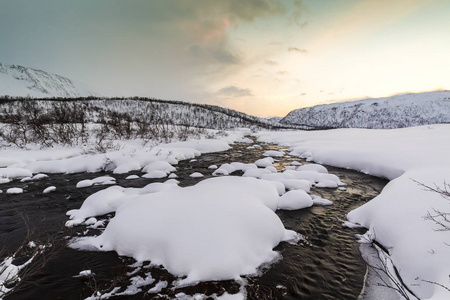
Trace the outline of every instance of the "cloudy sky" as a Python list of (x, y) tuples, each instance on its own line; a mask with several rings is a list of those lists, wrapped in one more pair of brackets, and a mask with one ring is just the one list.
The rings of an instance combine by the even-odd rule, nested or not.
[(283, 116), (293, 109), (348, 99), (386, 96), (398, 93), (450, 89), (450, 0), (279, 0), (166, 0), (162, 1), (126, 0), (0, 0), (0, 62), (33, 67), (65, 76), (88, 85), (102, 94), (126, 96), (136, 95), (220, 105), (259, 116)]

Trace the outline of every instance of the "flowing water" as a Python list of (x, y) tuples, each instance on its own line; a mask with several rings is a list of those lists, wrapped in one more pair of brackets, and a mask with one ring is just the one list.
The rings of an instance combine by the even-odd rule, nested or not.
[[(166, 179), (144, 179), (124, 180), (129, 174), (120, 175), (104, 173), (89, 174), (51, 174), (42, 180), (23, 183), (16, 181), (0, 185), (3, 191), (11, 187), (22, 187), (25, 193), (17, 195), (0, 194), (0, 242), (7, 252), (16, 249), (34, 228), (31, 238), (39, 234), (40, 240), (50, 238), (56, 250), (48, 253), (46, 264), (27, 276), (17, 290), (5, 299), (82, 299), (92, 295), (95, 290), (106, 291), (115, 286), (128, 286), (129, 273), (136, 269), (129, 266), (134, 262), (131, 258), (120, 257), (114, 252), (82, 252), (58, 245), (70, 237), (85, 234), (86, 227), (65, 228), (64, 224), (67, 220), (65, 213), (71, 209), (79, 208), (84, 200), (93, 193), (107, 187), (97, 186), (77, 189), (74, 185), (81, 180), (107, 175), (115, 177), (118, 185), (125, 187), (142, 187), (152, 182), (161, 182)], [(356, 299), (361, 292), (366, 266), (359, 252), (355, 234), (363, 232), (341, 226), (348, 212), (370, 200), (378, 194), (386, 184), (386, 180), (347, 170), (327, 166), (329, 172), (336, 175), (347, 184), (346, 190), (313, 188), (311, 193), (333, 201), (332, 206), (317, 206), (295, 211), (276, 211), (286, 228), (302, 234), (305, 239), (297, 244), (282, 243), (275, 249), (282, 254), (282, 259), (270, 266), (264, 268), (262, 276), (246, 277), (246, 291), (248, 299)], [(262, 148), (248, 149), (249, 144), (237, 143), (229, 151), (205, 154), (192, 161), (181, 161), (177, 166), (177, 173), (180, 186), (190, 186), (213, 175), (207, 166), (233, 162), (253, 163), (267, 150), (277, 150), (282, 147), (270, 144), (261, 144)], [(134, 296), (116, 298), (135, 299), (163, 299), (172, 298), (182, 292), (188, 295), (201, 294), (207, 295), (239, 292), (241, 286), (234, 281), (206, 282), (193, 286), (174, 289), (171, 285), (176, 279), (162, 268), (146, 265), (133, 276), (150, 272), (156, 282), (142, 289), (146, 291), (160, 281), (166, 281), (170, 284), (158, 294), (141, 293)], [(275, 165), (280, 172), (293, 161), (300, 159), (293, 157), (282, 157)], [(87, 268), (96, 274), (91, 280), (73, 277)], [(200, 180), (188, 176), (194, 172), (200, 172), (206, 176)], [(46, 194), (41, 193), (47, 186), (56, 186), (56, 191)], [(87, 235), (100, 234), (95, 230), (90, 230)]]

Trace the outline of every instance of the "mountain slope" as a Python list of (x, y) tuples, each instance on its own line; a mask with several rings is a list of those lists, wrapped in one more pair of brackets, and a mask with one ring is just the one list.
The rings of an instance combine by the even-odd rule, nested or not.
[(95, 93), (91, 92), (87, 87), (79, 83), (77, 83), (65, 77), (40, 70), (21, 66), (11, 65), (0, 63), (0, 95), (6, 95), (16, 97), (27, 97), (27, 96), (35, 98), (48, 97), (85, 97), (95, 95)]
[(346, 128), (374, 128), (383, 129), (409, 127), (431, 124), (446, 123), (450, 123), (450, 91), (436, 91), (414, 94), (405, 94), (389, 97), (329, 104), (294, 110), (280, 121), (281, 124), (292, 125), (305, 125), (317, 127)]

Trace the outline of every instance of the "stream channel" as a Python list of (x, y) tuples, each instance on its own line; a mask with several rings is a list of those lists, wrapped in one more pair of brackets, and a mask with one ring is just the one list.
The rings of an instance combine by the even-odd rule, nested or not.
[[(0, 189), (4, 191), (11, 187), (20, 187), (24, 189), (24, 194), (12, 195), (0, 194), (0, 243), (7, 252), (15, 251), (26, 237), (28, 231), (33, 229), (43, 239), (50, 238), (58, 249), (47, 255), (48, 261), (25, 278), (17, 290), (4, 299), (83, 299), (92, 295), (95, 290), (106, 291), (113, 286), (127, 286), (133, 260), (126, 257), (120, 257), (114, 252), (84, 252), (57, 245), (85, 231), (86, 227), (65, 228), (64, 224), (68, 219), (65, 213), (69, 210), (79, 208), (85, 199), (95, 192), (108, 186), (75, 187), (78, 181), (106, 175), (115, 177), (118, 185), (125, 187), (143, 187), (152, 182), (162, 182), (167, 179), (150, 179), (142, 178), (131, 180), (124, 179), (131, 174), (143, 174), (139, 172), (118, 175), (110, 172), (62, 175), (53, 173), (41, 180), (23, 183), (17, 180), (0, 185)], [(347, 213), (378, 195), (388, 181), (354, 171), (326, 166), (329, 172), (336, 175), (347, 185), (345, 190), (312, 188), (311, 194), (333, 201), (332, 206), (316, 206), (296, 211), (280, 210), (276, 212), (286, 227), (303, 235), (304, 240), (295, 245), (283, 242), (274, 249), (282, 254), (281, 260), (264, 269), (261, 276), (245, 278), (247, 282), (245, 287), (248, 299), (357, 299), (363, 286), (366, 265), (361, 256), (355, 235), (365, 230), (350, 229), (341, 225)], [(236, 143), (232, 149), (223, 152), (204, 154), (191, 161), (179, 161), (176, 173), (181, 186), (190, 186), (213, 175), (208, 166), (234, 162), (253, 163), (266, 151), (284, 149), (277, 145), (261, 143), (259, 148), (247, 149), (252, 144)], [(193, 286), (174, 289), (171, 285), (177, 279), (160, 267), (150, 267), (132, 275), (151, 273), (156, 280), (153, 284), (143, 287), (143, 292), (133, 296), (120, 296), (112, 299), (171, 299), (181, 292), (187, 295), (203, 294), (207, 295), (239, 292), (241, 286), (234, 281), (206, 282)], [(279, 172), (296, 160), (304, 164), (309, 163), (295, 157), (284, 156), (274, 164)], [(170, 283), (158, 294), (144, 293), (154, 286), (159, 280)], [(85, 269), (93, 270), (95, 280), (72, 277)], [(50, 186), (56, 186), (56, 191), (45, 195), (41, 191)], [(195, 171), (206, 175), (201, 179), (188, 177)], [(100, 234), (99, 230), (90, 230), (89, 235)]]

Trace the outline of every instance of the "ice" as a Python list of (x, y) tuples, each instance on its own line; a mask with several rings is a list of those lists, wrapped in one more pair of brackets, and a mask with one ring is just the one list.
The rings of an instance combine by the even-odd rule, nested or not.
[(54, 186), (49, 186), (51, 187), (46, 187), (48, 188), (44, 189), (43, 193), (46, 194), (52, 192), (56, 190), (56, 187)]
[(280, 183), (240, 177), (217, 177), (202, 181), (195, 186), (142, 195), (130, 201), (134, 195), (127, 194), (123, 188), (113, 187), (99, 192), (87, 198), (80, 209), (68, 212), (72, 219), (104, 214), (110, 211), (98, 208), (98, 201), (115, 201), (110, 210), (117, 213), (99, 237), (86, 237), (74, 242), (71, 247), (90, 250), (93, 246), (102, 251), (115, 251), (120, 255), (130, 256), (139, 261), (149, 260), (154, 264), (161, 264), (170, 272), (177, 276), (188, 276), (181, 282), (188, 283), (212, 280), (237, 279), (240, 275), (256, 273), (261, 264), (272, 261), (280, 255), (272, 250), (278, 243), (289, 238), (296, 238), (296, 234), (285, 229), (279, 218), (274, 212), (278, 206)]
[(296, 210), (305, 208), (309, 207), (313, 205), (313, 201), (310, 195), (305, 192), (306, 191), (300, 190), (293, 190), (287, 192), (279, 198), (278, 203), (278, 207), (279, 209), (288, 210)]
[(11, 188), (7, 189), (6, 194), (19, 194), (23, 193), (23, 189), (21, 188), (17, 188), (17, 187), (15, 188)]

